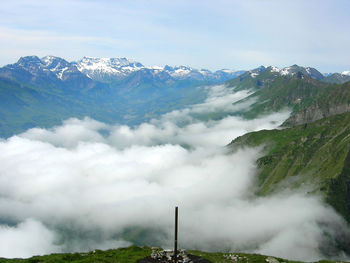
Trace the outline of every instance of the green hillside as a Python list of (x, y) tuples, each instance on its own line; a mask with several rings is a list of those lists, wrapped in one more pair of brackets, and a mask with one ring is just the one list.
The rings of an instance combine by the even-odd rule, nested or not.
[(350, 81), (343, 84), (336, 84), (326, 83), (298, 72), (292, 76), (290, 75), (283, 76), (268, 69), (262, 72), (253, 76), (248, 72), (226, 83), (230, 87), (234, 87), (236, 91), (246, 89), (254, 92), (244, 99), (235, 103), (236, 104), (249, 101), (252, 102), (249, 108), (239, 113), (244, 118), (252, 119), (258, 116), (286, 109), (293, 111), (290, 117), (285, 123), (284, 126), (291, 126), (310, 122), (334, 115), (350, 111)]
[[(266, 68), (262, 67), (262, 66), (250, 72), (249, 71), (237, 77), (226, 82), (226, 85), (230, 87), (235, 87), (235, 90), (258, 90), (270, 86), (268, 85), (276, 79), (276, 78), (280, 77), (280, 74), (276, 72), (271, 72), (270, 68), (265, 69)], [(253, 73), (257, 74), (254, 78), (251, 74)]]
[(287, 108), (292, 110), (293, 112), (297, 112), (304, 108), (306, 108), (311, 105), (312, 101), (325, 91), (330, 85), (302, 75), (296, 75), (292, 77), (286, 77), (280, 76), (268, 82), (267, 86), (263, 86), (250, 96), (244, 99), (245, 100), (255, 99), (256, 100), (247, 111), (242, 113), (243, 117), (251, 119), (263, 114), (279, 111)]
[(229, 147), (233, 151), (240, 147), (245, 147), (250, 146), (255, 147), (259, 146), (262, 147), (263, 155), (257, 162), (259, 167), (258, 182), (258, 194), (262, 195), (266, 195), (284, 188), (298, 188), (302, 186), (308, 187), (308, 191), (313, 192), (319, 192), (323, 194), (327, 202), (331, 205), (350, 222), (350, 190), (348, 186), (350, 179), (350, 153), (349, 149), (350, 139), (350, 113), (344, 113), (327, 118), (311, 123), (297, 126), (282, 130), (264, 130), (247, 134), (240, 137), (230, 143)]
[(139, 87), (131, 92), (123, 90), (117, 87), (105, 89), (96, 88), (85, 91), (75, 92), (61, 88), (32, 86), (15, 81), (0, 79), (0, 115), (2, 116), (0, 120), (0, 137), (8, 137), (34, 127), (40, 127), (47, 128), (60, 124), (64, 120), (72, 117), (81, 118), (87, 116), (100, 121), (108, 123), (121, 123), (131, 125), (137, 124), (159, 116), (165, 113), (176, 109), (180, 109), (186, 106), (203, 101), (206, 96), (205, 90), (197, 88), (197, 84), (185, 83), (183, 87), (176, 86), (156, 89), (149, 86)]
[(283, 76), (276, 72), (271, 71), (271, 69), (267, 69), (253, 77), (250, 73), (246, 73), (237, 78), (227, 82), (228, 87), (233, 87), (237, 90), (250, 90), (254, 92), (251, 95), (244, 99), (235, 103), (238, 104), (247, 101), (253, 101), (253, 103), (247, 110), (240, 113), (243, 117), (250, 119), (256, 118), (257, 116), (285, 109), (291, 109), (293, 113), (298, 112), (310, 106), (317, 97), (327, 91), (331, 85), (305, 75), (300, 72), (297, 73), (292, 76), (290, 75)]
[[(42, 256), (36, 256), (26, 259), (10, 259), (0, 258), (0, 263), (62, 263), (66, 262), (81, 263), (113, 263), (117, 262), (122, 263), (135, 263), (142, 259), (151, 255), (151, 249), (147, 247), (142, 247), (132, 246), (128, 248), (113, 249), (105, 251), (97, 250), (85, 253), (76, 253), (54, 254)], [(211, 253), (199, 251), (188, 251), (188, 253), (202, 258), (214, 263), (227, 263), (231, 262), (254, 263), (278, 263), (282, 262), (286, 263), (288, 262), (293, 263), (298, 261), (291, 261), (279, 258), (255, 254), (235, 253)], [(336, 261), (321, 260), (320, 262), (334, 262)]]

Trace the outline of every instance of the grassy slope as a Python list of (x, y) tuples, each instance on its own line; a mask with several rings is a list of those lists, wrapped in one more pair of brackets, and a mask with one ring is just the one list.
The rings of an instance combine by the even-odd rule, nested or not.
[[(10, 259), (0, 258), (0, 263), (61, 263), (65, 262), (82, 263), (98, 263), (110, 263), (114, 262), (127, 263), (135, 263), (140, 259), (150, 256), (151, 252), (151, 249), (147, 247), (142, 247), (132, 246), (128, 248), (113, 249), (105, 251), (97, 250), (92, 252), (82, 253), (76, 253), (54, 254), (42, 256), (36, 256), (26, 259)], [(211, 253), (199, 251), (187, 251), (191, 254), (199, 256), (208, 260), (214, 263), (238, 262), (251, 263), (266, 263), (268, 258), (271, 263), (286, 262), (297, 262), (295, 261), (291, 261), (279, 258), (274, 258), (262, 255), (238, 253)], [(227, 255), (233, 255), (237, 257), (237, 262), (227, 258)], [(331, 261), (319, 261), (322, 262), (333, 262)]]
[(124, 262), (126, 263), (137, 262), (137, 260), (147, 257), (151, 254), (151, 249), (145, 247), (141, 248), (136, 246), (132, 246), (132, 247), (113, 250), (109, 250), (105, 251), (97, 250), (91, 252), (85, 253), (76, 253), (54, 254), (42, 256), (35, 256), (31, 258), (27, 259), (6, 259), (0, 258), (0, 263), (35, 263), (40, 263), (38, 262), (47, 263), (75, 262), (77, 263), (104, 262)]
[(328, 202), (350, 222), (350, 209), (347, 204), (348, 197), (349, 193), (348, 184), (350, 177), (350, 171), (346, 159), (350, 160), (349, 154), (350, 134), (350, 113), (344, 113), (327, 118), (311, 123), (297, 126), (282, 130), (266, 130), (250, 133), (240, 137), (233, 141), (229, 146), (234, 150), (238, 147), (252, 146), (254, 147), (259, 146), (263, 147), (264, 156), (258, 159), (259, 172), (258, 181), (259, 187), (258, 194), (265, 195), (281, 189), (284, 185), (289, 188), (297, 188), (303, 185), (312, 185), (311, 191), (315, 191), (323, 193)]

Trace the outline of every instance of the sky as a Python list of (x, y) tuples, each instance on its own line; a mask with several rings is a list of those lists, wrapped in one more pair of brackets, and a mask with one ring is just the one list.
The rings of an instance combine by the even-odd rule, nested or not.
[(33, 55), (43, 56), (52, 55), (62, 57), (70, 61), (79, 59), (84, 56), (103, 57), (126, 57), (140, 62), (146, 65), (183, 65), (214, 70), (225, 68), (234, 69), (250, 69), (262, 65), (272, 65), (283, 67), (295, 64), (314, 67), (323, 72), (341, 72), (350, 69), (350, 15), (350, 1), (346, 0), (243, 0), (218, 0), (212, 1), (182, 0), (174, 1), (152, 0), (117, 1), (103, 0), (0, 0), (0, 66), (16, 62), (20, 56)]

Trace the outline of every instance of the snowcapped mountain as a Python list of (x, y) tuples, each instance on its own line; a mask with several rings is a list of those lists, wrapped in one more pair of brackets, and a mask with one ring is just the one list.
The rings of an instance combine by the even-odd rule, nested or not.
[(119, 80), (127, 76), (133, 72), (141, 69), (145, 67), (141, 63), (130, 60), (126, 58), (102, 58), (84, 57), (76, 62), (72, 62), (73, 65), (76, 65), (77, 69), (84, 74), (94, 80), (102, 81)]
[(79, 71), (76, 65), (58, 57), (52, 56), (46, 56), (40, 59), (38, 56), (26, 56), (19, 59), (17, 63), (7, 65), (1, 68), (0, 69), (0, 78), (5, 79), (18, 81), (22, 83), (27, 83), (33, 85), (38, 85), (42, 87), (59, 87), (57, 86), (68, 88), (74, 90), (78, 89), (85, 90), (98, 86), (105, 85), (101, 83), (98, 83)]
[(200, 70), (185, 66), (176, 66), (174, 67), (167, 65), (163, 67), (155, 66), (147, 67), (140, 63), (126, 58), (101, 58), (86, 57), (76, 62), (72, 63), (77, 66), (78, 70), (95, 80), (102, 81), (107, 81), (120, 80), (125, 78), (137, 71), (146, 72), (155, 76), (166, 73), (175, 80), (182, 80), (186, 79), (190, 80), (213, 81), (224, 81), (235, 77), (245, 71), (237, 71), (225, 69), (212, 72), (206, 69), (200, 69)]
[(297, 73), (299, 72), (310, 77), (318, 80), (322, 80), (324, 77), (319, 71), (314, 68), (308, 67), (302, 67), (297, 65), (294, 65), (280, 69), (278, 67), (272, 66), (261, 66), (258, 68), (248, 71), (250, 74), (250, 76), (254, 78), (263, 72), (269, 72), (278, 76), (278, 75), (285, 76), (292, 76)]
[(289, 76), (293, 76), (296, 74), (301, 74), (309, 77), (315, 79), (319, 80), (323, 82), (332, 83), (342, 84), (346, 82), (350, 81), (350, 71), (344, 71), (341, 73), (327, 73), (321, 74), (317, 69), (310, 67), (304, 67), (296, 65), (291, 66), (287, 67), (281, 69), (277, 67), (273, 66), (261, 66), (257, 68), (250, 70), (243, 74), (239, 77), (240, 79), (249, 77), (258, 81), (270, 79), (271, 80), (277, 77), (282, 76), (288, 77)]
[(74, 74), (80, 72), (77, 67), (73, 65), (67, 61), (61, 58), (52, 56), (46, 56), (40, 59), (36, 56), (29, 56), (25, 57), (21, 57), (17, 63), (6, 66), (9, 68), (20, 68), (30, 73), (35, 76), (42, 74), (49, 76), (55, 75), (58, 79), (64, 80), (68, 78), (70, 74)]
[(126, 58), (102, 58), (84, 57), (77, 61), (69, 62), (64, 59), (53, 56), (46, 56), (42, 58), (35, 56), (26, 56), (19, 59), (17, 63), (6, 65), (0, 69), (0, 78), (10, 79), (42, 86), (63, 86), (74, 89), (89, 89), (98, 86), (104, 85), (121, 86), (125, 88), (134, 88), (146, 85), (156, 87), (178, 83), (179, 85), (184, 81), (195, 84), (200, 84), (219, 83), (235, 77), (246, 71), (222, 70), (214, 72), (204, 69), (197, 70), (186, 66), (178, 66), (174, 67), (168, 66), (161, 67), (157, 66), (148, 67), (136, 61), (130, 60)]
[(269, 73), (271, 78), (279, 76), (292, 76), (299, 72), (312, 78), (326, 82), (339, 83), (343, 83), (350, 80), (350, 71), (346, 71), (339, 73), (324, 75), (314, 68), (294, 65), (280, 69), (274, 66), (261, 66), (255, 69), (247, 71), (238, 71), (227, 69), (218, 70), (214, 72), (206, 69), (197, 69), (186, 66), (171, 66), (167, 65), (163, 67), (157, 66), (146, 66), (139, 62), (125, 58), (104, 58), (84, 57), (77, 61), (69, 62), (59, 57), (51, 56), (46, 56), (42, 58), (35, 56), (26, 56), (19, 59), (17, 63), (7, 65), (0, 69), (0, 77), (20, 80), (31, 83), (38, 84), (47, 83), (48, 86), (54, 83), (62, 83), (84, 88), (90, 88), (96, 85), (96, 83), (105, 84), (122, 84), (129, 88), (138, 86), (143, 83), (154, 84), (164, 82), (163, 84), (172, 84), (179, 81), (190, 81), (194, 83), (220, 83), (234, 78), (240, 75), (255, 78), (261, 75)]

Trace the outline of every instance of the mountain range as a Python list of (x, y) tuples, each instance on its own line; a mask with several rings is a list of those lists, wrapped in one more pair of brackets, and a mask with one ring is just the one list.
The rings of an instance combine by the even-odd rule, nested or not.
[(217, 82), (221, 82), (235, 77), (244, 72), (225, 69), (212, 72), (210, 70), (200, 69), (200, 70), (185, 66), (180, 66), (172, 67), (167, 65), (163, 67), (155, 66), (147, 67), (138, 62), (124, 58), (100, 58), (86, 57), (74, 62), (69, 62), (61, 58), (53, 56), (46, 56), (42, 58), (35, 56), (28, 56), (19, 58), (17, 63), (4, 66), (0, 71), (0, 77), (14, 78), (18, 79), (22, 73), (23, 80), (27, 80), (45, 79), (49, 81), (57, 82), (60, 80), (64, 83), (78, 78), (82, 81), (97, 81), (105, 83), (117, 82), (136, 75), (141, 72), (146, 75), (150, 75), (155, 79), (159, 79), (163, 81), (190, 80)]
[[(123, 58), (97, 58), (85, 57), (73, 63), (55, 56), (48, 56), (41, 58), (34, 56), (21, 57), (16, 63), (0, 67), (0, 112), (2, 116), (0, 123), (0, 136), (7, 137), (33, 127), (50, 127), (59, 123), (64, 119), (71, 117), (81, 118), (87, 116), (109, 123), (118, 122), (133, 125), (143, 122), (175, 109), (180, 109), (185, 106), (203, 101), (206, 96), (206, 90), (198, 87), (207, 85), (225, 83), (229, 86), (237, 86), (235, 90), (250, 89), (257, 91), (252, 95), (261, 99), (271, 96), (267, 91), (272, 89), (261, 89), (274, 81), (274, 85), (283, 79), (288, 80), (300, 73), (314, 81), (319, 81), (314, 85), (324, 87), (332, 83), (342, 83), (350, 78), (349, 72), (337, 73), (325, 76), (315, 69), (308, 67), (302, 67), (295, 65), (281, 69), (271, 66), (267, 67), (263, 66), (249, 71), (237, 71), (225, 69), (213, 72), (203, 69), (198, 70), (185, 66), (166, 66), (162, 67), (156, 66), (148, 67), (138, 62)], [(253, 105), (252, 110), (241, 114), (245, 117), (254, 116), (258, 112), (262, 113), (269, 107), (273, 110), (279, 109), (282, 104), (276, 103), (272, 105), (259, 104)], [(282, 106), (290, 106), (291, 102)]]
[(147, 67), (138, 62), (132, 61), (125, 58), (91, 58), (85, 57), (77, 62), (69, 62), (59, 57), (49, 56), (41, 58), (34, 56), (21, 57), (16, 63), (0, 67), (0, 112), (2, 116), (0, 123), (0, 137), (7, 137), (32, 127), (50, 127), (69, 117), (76, 117), (81, 118), (88, 116), (108, 123), (117, 122), (133, 125), (157, 116), (168, 111), (201, 101), (205, 98), (205, 92), (196, 87), (210, 84), (219, 83), (239, 75), (245, 71), (221, 70), (214, 72), (207, 70), (199, 70), (184, 66), (174, 67)]

